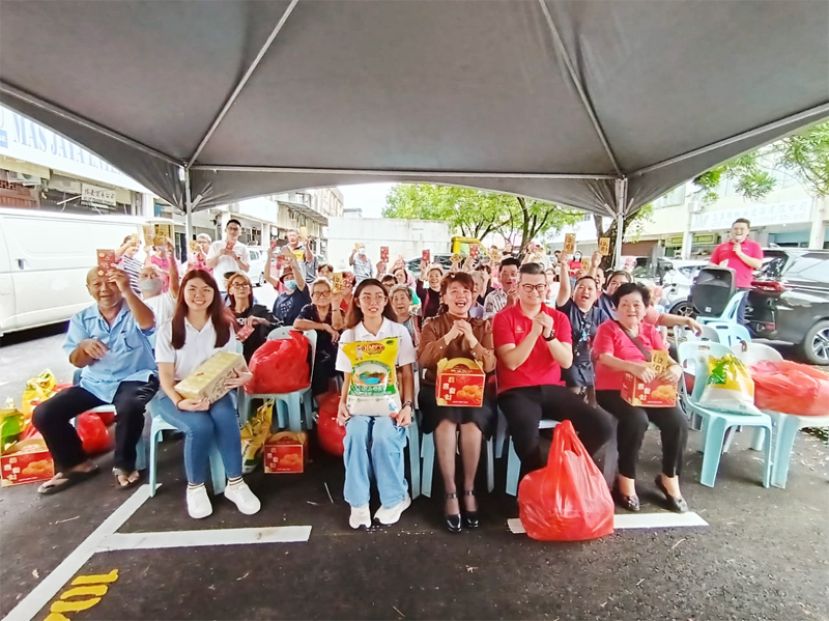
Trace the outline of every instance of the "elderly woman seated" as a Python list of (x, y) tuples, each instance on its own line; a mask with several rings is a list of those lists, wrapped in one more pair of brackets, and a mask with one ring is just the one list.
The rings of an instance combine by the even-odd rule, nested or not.
[(315, 330), (317, 334), (317, 341), (312, 382), (312, 391), (315, 396), (328, 391), (332, 380), (335, 376), (335, 364), (337, 353), (337, 343), (344, 325), (344, 317), (341, 309), (342, 297), (340, 293), (334, 293), (330, 282), (324, 278), (318, 278), (310, 285), (312, 302), (303, 307), (293, 325), (295, 330)]
[(273, 315), (266, 307), (255, 302), (250, 278), (244, 272), (235, 272), (227, 280), (229, 318), (237, 339), (243, 344), (243, 356), (248, 363), (253, 354), (265, 341), (271, 329), (280, 325)]
[(463, 465), (463, 499), (464, 511), (463, 526), (476, 529), (479, 525), (477, 500), (474, 495), (474, 481), (479, 462), (483, 435), (489, 431), (495, 416), (495, 395), (491, 387), (485, 391), (482, 407), (460, 407), (442, 406), (437, 403), (435, 386), (437, 365), (441, 359), (468, 358), (480, 363), (486, 373), (493, 373), (496, 365), (491, 326), (488, 320), (470, 318), (469, 311), (474, 299), (474, 285), (471, 275), (457, 271), (444, 277), (440, 285), (440, 295), (448, 310), (424, 323), (418, 350), (418, 364), (425, 372), (425, 378), (421, 384), (418, 402), (423, 415), (423, 433), (434, 432), (436, 451), (445, 491), (445, 525), (450, 532), (457, 533), (462, 529), (461, 512), (456, 490), (455, 459), (459, 432), (461, 457)]
[[(677, 407), (635, 407), (622, 398), (621, 391), (625, 374), (629, 373), (646, 383), (658, 378), (649, 363), (655, 350), (667, 351), (661, 335), (655, 325), (644, 320), (651, 297), (647, 288), (635, 283), (620, 284), (613, 294), (612, 301), (616, 310), (616, 320), (609, 320), (599, 326), (592, 347), (592, 352), (595, 365), (595, 387), (598, 404), (618, 420), (618, 433), (619, 472), (614, 493), (618, 504), (631, 511), (639, 511), (640, 505), (635, 488), (636, 466), (638, 455), (650, 421), (660, 429), (662, 449), (662, 473), (656, 477), (655, 485), (666, 497), (669, 507), (675, 512), (685, 512), (688, 508), (679, 488), (679, 477), (687, 436), (687, 419)], [(680, 366), (673, 362), (661, 375), (666, 384), (676, 385), (682, 375)]]

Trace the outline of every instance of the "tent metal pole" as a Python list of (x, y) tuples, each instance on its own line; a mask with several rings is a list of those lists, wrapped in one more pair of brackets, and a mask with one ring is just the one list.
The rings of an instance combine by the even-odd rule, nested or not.
[(90, 130), (173, 165), (181, 166), (182, 162), (166, 154), (146, 145), (78, 115), (63, 109), (38, 97), (0, 80), (0, 93), (5, 93), (32, 105)]
[(190, 158), (189, 163), (194, 163), (236, 100), (269, 49), (297, 4), (299, 0), (292, 0), (273, 29), (255, 57), (243, 75), (219, 112), (214, 119), (206, 133), (201, 140)]
[(186, 261), (189, 250), (189, 244), (193, 237), (193, 227), (192, 220), (193, 206), (191, 196), (191, 190), (190, 169), (187, 167), (184, 168), (185, 197), (185, 234), (186, 242), (181, 252), (182, 261)]
[(615, 183), (616, 203), (616, 239), (614, 257), (614, 261), (615, 269), (622, 269), (622, 265), (621, 261), (622, 253), (624, 230), (624, 219), (627, 203), (627, 198), (628, 182), (627, 178), (618, 178)]
[(592, 103), (570, 59), (569, 55), (558, 30), (546, 4), (546, 0), (538, 0), (542, 12), (544, 16), (551, 34), (578, 94), (582, 104), (590, 119), (596, 133), (617, 174), (623, 174), (600, 122), (597, 116)]
[[(829, 116), (829, 103), (827, 103), (778, 120), (768, 124), (754, 128), (742, 133), (710, 144), (663, 161), (642, 168), (633, 172), (628, 176), (640, 176), (710, 152), (753, 137), (757, 135), (773, 131), (790, 124), (808, 120), (816, 115), (824, 117)], [(744, 151), (748, 151), (757, 147), (749, 146)], [(816, 118), (814, 122), (820, 122), (821, 118)]]
[(217, 172), (286, 173), (311, 174), (347, 174), (371, 176), (424, 177), (443, 178), (452, 177), (485, 178), (535, 179), (564, 180), (570, 179), (577, 180), (610, 180), (617, 179), (616, 175), (604, 174), (535, 173), (490, 172), (448, 171), (383, 170), (371, 169), (348, 169), (256, 166), (209, 165), (200, 164), (191, 166), (189, 170)]

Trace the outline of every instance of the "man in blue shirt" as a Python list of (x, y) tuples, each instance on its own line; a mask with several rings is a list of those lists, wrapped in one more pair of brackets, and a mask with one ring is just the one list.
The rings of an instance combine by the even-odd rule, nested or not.
[(148, 338), (154, 332), (154, 317), (152, 312), (130, 288), (128, 274), (116, 269), (102, 275), (97, 267), (87, 273), (87, 289), (97, 303), (72, 316), (64, 348), (72, 365), (82, 368), (80, 384), (64, 390), (35, 408), (32, 422), (42, 435), (55, 463), (57, 474), (38, 489), (40, 494), (52, 494), (63, 490), (98, 473), (98, 467), (84, 452), (80, 438), (70, 421), (82, 412), (107, 404), (113, 404), (117, 415), (114, 459), (117, 484), (124, 490), (140, 483), (140, 473), (135, 470), (136, 445), (143, 431), (145, 406), (159, 388), (153, 352)]

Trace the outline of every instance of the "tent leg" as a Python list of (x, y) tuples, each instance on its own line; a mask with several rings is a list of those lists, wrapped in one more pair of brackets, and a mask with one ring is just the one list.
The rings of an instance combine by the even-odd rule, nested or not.
[(615, 269), (619, 270), (623, 268), (621, 259), (622, 253), (624, 230), (624, 216), (627, 205), (627, 194), (628, 182), (627, 178), (621, 178), (616, 180), (615, 188), (616, 200), (616, 239), (614, 257), (614, 261)]
[(187, 256), (189, 249), (189, 244), (193, 239), (193, 233), (192, 216), (193, 208), (191, 195), (190, 172), (189, 166), (184, 169), (185, 195), (185, 236), (186, 242), (184, 246), (181, 250), (181, 259), (183, 262), (187, 260)]

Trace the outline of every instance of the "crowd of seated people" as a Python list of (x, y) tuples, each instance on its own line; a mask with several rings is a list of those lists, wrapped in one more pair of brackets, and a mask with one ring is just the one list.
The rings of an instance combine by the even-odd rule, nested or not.
[[(99, 472), (84, 451), (70, 419), (93, 407), (111, 403), (117, 411), (114, 479), (125, 490), (140, 482), (134, 447), (144, 428), (144, 409), (153, 397), (160, 416), (185, 433), (186, 508), (192, 518), (204, 518), (213, 510), (203, 483), (210, 446), (217, 445), (229, 480), (225, 496), (247, 515), (258, 511), (261, 503), (242, 480), (239, 430), (231, 393), (213, 403), (184, 398), (174, 390), (177, 383), (217, 351), (239, 351), (248, 362), (276, 326), (316, 332), (316, 350), (311, 384), (314, 397), (339, 390), (338, 421), (345, 426), (345, 498), (351, 509), (349, 524), (354, 528), (396, 523), (411, 503), (402, 465), (406, 429), (419, 409), (421, 433), (433, 433), (444, 492), (441, 512), (446, 529), (454, 533), (479, 526), (480, 516), (474, 485), (484, 439), (492, 434), (501, 411), (525, 473), (544, 465), (538, 434), (540, 419), (571, 420), (589, 454), (599, 465), (618, 448), (618, 467), (609, 481), (619, 505), (634, 512), (640, 508), (635, 486), (637, 458), (649, 421), (660, 427), (664, 462), (656, 484), (674, 511), (688, 510), (678, 486), (688, 426), (677, 408), (633, 408), (619, 396), (624, 372), (649, 380), (649, 352), (665, 348), (659, 326), (699, 327), (691, 319), (660, 313), (650, 305), (650, 293), (623, 271), (610, 272), (605, 284), (598, 252), (587, 265), (559, 251), (548, 261), (539, 245), (520, 253), (507, 248), (476, 260), (454, 261), (450, 269), (423, 261), (418, 274), (408, 272), (402, 259), (374, 262), (359, 243), (347, 260), (352, 271), (338, 271), (330, 263), (319, 263), (308, 242), (292, 233), (280, 251), (272, 244), (264, 270), (265, 279), (278, 293), (271, 310), (255, 301), (246, 246), (239, 241), (241, 225), (231, 218), (220, 241), (198, 236), (189, 261), (179, 266), (171, 242), (153, 248), (143, 265), (136, 259), (132, 240), (123, 240), (118, 267), (104, 276), (91, 269), (86, 282), (94, 304), (72, 318), (65, 346), (71, 363), (82, 369), (80, 383), (36, 407), (33, 420), (54, 457), (57, 474), (38, 491), (53, 495)], [(353, 367), (340, 345), (356, 341), (377, 341), (391, 337), (398, 339), (398, 408), (389, 417), (361, 416), (348, 410)], [(478, 364), (488, 379), (480, 408), (438, 405), (435, 374), (441, 359), (467, 358)], [(373, 516), (369, 507), (372, 480), (376, 484), (382, 504)], [(252, 378), (246, 370), (229, 379), (227, 388), (239, 388)], [(679, 381), (676, 365), (667, 370), (665, 380)]]

